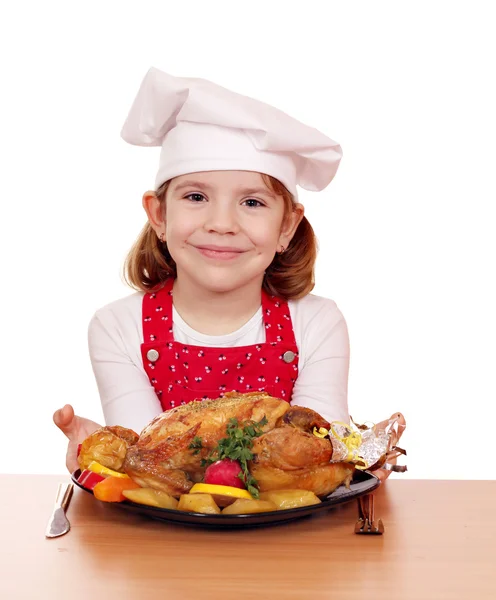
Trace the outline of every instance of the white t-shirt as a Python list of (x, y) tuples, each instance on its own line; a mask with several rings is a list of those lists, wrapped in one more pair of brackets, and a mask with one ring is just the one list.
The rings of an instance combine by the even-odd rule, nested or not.
[[(139, 433), (154, 418), (163, 411), (143, 366), (141, 352), (143, 340), (142, 321), (142, 292), (137, 292), (105, 306), (97, 311), (90, 322), (88, 332), (89, 353), (99, 392), (106, 424), (128, 427)], [(310, 294), (301, 299), (288, 302), (299, 355), (299, 372), (294, 386), (291, 404), (311, 408), (330, 421), (337, 420), (349, 422), (347, 395), (349, 363), (349, 339), (345, 319), (334, 301)], [(173, 334), (176, 341), (189, 345), (220, 347), (230, 347), (252, 345), (266, 342), (261, 306), (253, 317), (238, 330), (227, 335), (217, 336), (205, 335), (191, 329), (173, 307)]]

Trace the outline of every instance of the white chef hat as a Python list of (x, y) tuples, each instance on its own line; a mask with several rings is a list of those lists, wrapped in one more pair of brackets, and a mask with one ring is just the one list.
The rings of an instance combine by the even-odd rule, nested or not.
[(308, 191), (320, 191), (330, 183), (336, 173), (342, 154), (340, 145), (319, 131), (300, 122), (274, 107), (257, 100), (238, 94), (204, 79), (175, 77), (151, 67), (144, 78), (121, 132), (123, 139), (130, 144), (141, 146), (161, 146), (160, 161), (155, 183), (156, 187), (174, 177), (194, 172), (224, 170), (254, 171), (270, 175), (279, 180), (297, 198), (297, 184)]

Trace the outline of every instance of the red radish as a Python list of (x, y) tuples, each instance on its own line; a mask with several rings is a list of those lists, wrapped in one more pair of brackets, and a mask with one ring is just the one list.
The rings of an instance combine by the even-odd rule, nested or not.
[(92, 490), (96, 484), (104, 480), (106, 478), (102, 476), (89, 470), (85, 469), (81, 473), (77, 480), (81, 485), (87, 489)]
[(208, 484), (229, 486), (244, 489), (245, 485), (242, 479), (237, 476), (243, 472), (238, 461), (226, 458), (217, 461), (208, 466), (205, 472), (204, 483)]

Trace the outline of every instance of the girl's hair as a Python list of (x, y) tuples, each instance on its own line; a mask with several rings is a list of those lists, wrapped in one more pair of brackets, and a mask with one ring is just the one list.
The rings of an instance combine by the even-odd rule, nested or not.
[[(263, 288), (268, 293), (289, 300), (301, 298), (310, 292), (314, 286), (314, 269), (317, 252), (317, 242), (313, 229), (307, 219), (303, 217), (289, 245), (283, 254), (276, 254), (272, 262), (266, 270), (263, 282)], [(147, 222), (125, 259), (123, 276), (128, 285), (138, 291), (154, 291), (162, 287), (166, 279), (176, 276), (176, 265), (167, 248), (167, 244), (161, 242), (148, 222)], [(274, 193), (283, 197), (284, 203), (284, 223), (294, 210), (295, 203), (292, 195), (281, 182), (269, 175), (262, 175), (264, 182)], [(170, 181), (161, 184), (156, 193), (165, 214), (166, 196)]]

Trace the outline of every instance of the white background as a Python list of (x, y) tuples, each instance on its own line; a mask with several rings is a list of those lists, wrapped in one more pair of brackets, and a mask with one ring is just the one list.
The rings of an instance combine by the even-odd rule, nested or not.
[(496, 478), (494, 451), (496, 336), (494, 266), (496, 252), (494, 226), (496, 135), (494, 76), (495, 37), (489, 2), (254, 2), (84, 2), (3, 3), (0, 16), (1, 271), (2, 301), (0, 473), (64, 473), (66, 440), (51, 422), (53, 410), (70, 401), (80, 414), (101, 422), (101, 408), (87, 352), (87, 323), (97, 308), (131, 292), (119, 278), (124, 256), (144, 223), (140, 195), (153, 185), (159, 150), (131, 147), (120, 140), (120, 129), (143, 76), (152, 65), (178, 76), (199, 76), (270, 103), (322, 130), (342, 145), (345, 154), (336, 178), (325, 192), (301, 195), (320, 242), (315, 293), (335, 299), (348, 321), (352, 352), (349, 392), (350, 412), (357, 421), (384, 419), (396, 411), (404, 412), (408, 425), (401, 445), (408, 449), (408, 473), (392, 477), (431, 478)]

